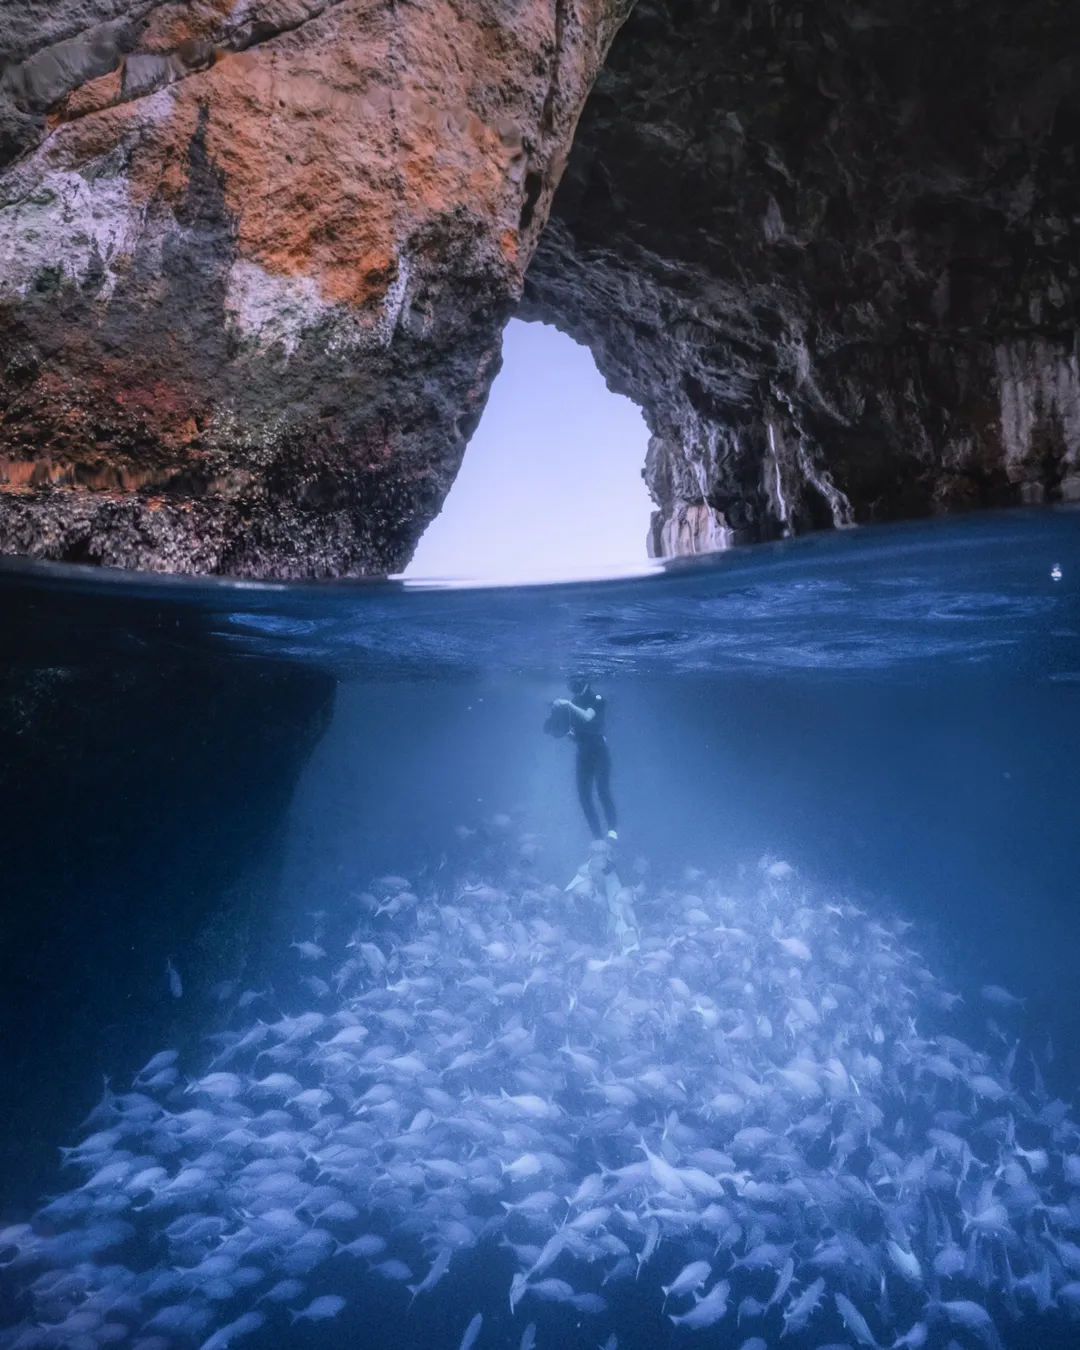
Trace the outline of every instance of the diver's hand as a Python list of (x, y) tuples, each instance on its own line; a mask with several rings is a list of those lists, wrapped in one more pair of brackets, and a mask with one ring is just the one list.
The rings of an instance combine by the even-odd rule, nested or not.
[(571, 702), (569, 699), (562, 698), (553, 700), (552, 707), (558, 708), (571, 706)]

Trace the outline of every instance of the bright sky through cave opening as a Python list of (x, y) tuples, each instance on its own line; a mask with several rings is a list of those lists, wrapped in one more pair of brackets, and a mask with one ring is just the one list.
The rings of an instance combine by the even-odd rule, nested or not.
[(640, 411), (631, 401), (609, 391), (588, 350), (550, 326), (513, 320), (504, 334), (503, 367), (494, 384), (483, 418), (466, 451), (462, 467), (441, 512), (424, 535), (404, 576), (411, 580), (536, 581), (600, 575), (647, 565), (646, 538), (652, 504), (641, 476), (649, 435)]

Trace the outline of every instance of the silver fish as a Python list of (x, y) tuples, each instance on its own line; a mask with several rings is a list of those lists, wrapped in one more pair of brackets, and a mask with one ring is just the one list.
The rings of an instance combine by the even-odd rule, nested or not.
[(472, 1350), (480, 1334), (483, 1323), (483, 1314), (478, 1312), (471, 1319), (463, 1335), (458, 1350)]
[(166, 979), (170, 993), (174, 998), (178, 999), (183, 996), (183, 987), (180, 975), (174, 966), (170, 957), (166, 962), (165, 971)]

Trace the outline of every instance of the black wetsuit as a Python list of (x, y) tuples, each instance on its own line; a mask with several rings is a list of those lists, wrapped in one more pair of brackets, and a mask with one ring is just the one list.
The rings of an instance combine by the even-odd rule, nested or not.
[(575, 707), (594, 710), (594, 717), (586, 723), (572, 713), (569, 734), (576, 744), (576, 775), (579, 798), (593, 837), (599, 840), (604, 834), (593, 799), (594, 788), (609, 830), (617, 829), (616, 814), (610, 787), (610, 754), (604, 734), (605, 703), (603, 697), (591, 690), (571, 700)]

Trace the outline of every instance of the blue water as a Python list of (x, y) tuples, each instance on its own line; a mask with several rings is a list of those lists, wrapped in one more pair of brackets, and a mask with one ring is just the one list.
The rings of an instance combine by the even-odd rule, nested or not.
[[(0, 926), (0, 1058), (10, 1105), (0, 1129), (0, 1291), (7, 1344), (25, 1346), (356, 1345), (457, 1347), (478, 1312), (477, 1347), (517, 1347), (531, 1323), (539, 1346), (778, 1345), (1074, 1345), (1080, 1337), (1080, 1051), (1076, 818), (1080, 795), (1080, 516), (1034, 512), (812, 537), (597, 584), (449, 590), (387, 582), (291, 587), (197, 583), (11, 564), (0, 571), (5, 619), (0, 758), (5, 805), (5, 906)], [(569, 670), (586, 669), (606, 699), (619, 841), (593, 854), (573, 786), (573, 749), (539, 729)], [(687, 1292), (660, 1290), (692, 1263)], [(367, 1233), (381, 1250), (341, 1251)]]

